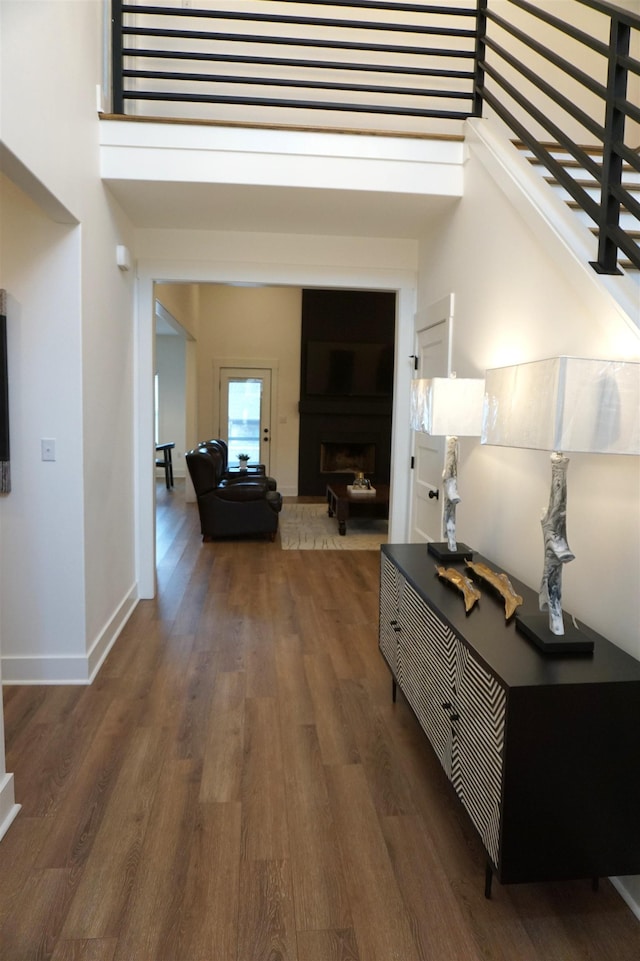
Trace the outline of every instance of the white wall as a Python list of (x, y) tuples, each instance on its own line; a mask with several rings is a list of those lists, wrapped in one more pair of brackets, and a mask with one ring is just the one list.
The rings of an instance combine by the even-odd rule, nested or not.
[[(186, 423), (186, 340), (180, 335), (161, 335), (156, 337), (156, 370), (158, 377), (158, 415), (159, 443), (173, 442), (176, 446), (172, 452), (172, 461), (174, 477), (185, 477)], [(164, 470), (158, 469), (155, 474), (164, 479)], [(162, 459), (160, 454), (157, 459)]]
[[(183, 453), (198, 441), (219, 435), (219, 401), (216, 364), (223, 360), (242, 365), (243, 361), (263, 361), (275, 364), (274, 388), (272, 394), (272, 442), (270, 471), (277, 477), (279, 490), (286, 495), (297, 494), (299, 366), (301, 315), (301, 290), (297, 287), (242, 287), (214, 284), (155, 284), (155, 293), (164, 307), (171, 303), (171, 312), (176, 319), (185, 320), (185, 330), (198, 330), (198, 338), (195, 342), (197, 398), (196, 434), (191, 443), (186, 443), (184, 425), (180, 436), (182, 447), (174, 452), (176, 462), (182, 466), (181, 474), (186, 474)], [(178, 422), (185, 417), (185, 383), (181, 399), (176, 391), (161, 399), (162, 407), (172, 424), (163, 426), (164, 435), (180, 435)], [(160, 371), (163, 360), (160, 352), (169, 348), (162, 343), (181, 339), (169, 336), (156, 338), (156, 369)], [(175, 361), (184, 369), (184, 354)], [(168, 404), (175, 402), (175, 410), (168, 414)], [(166, 362), (162, 365), (167, 376)]]
[[(563, 354), (590, 357), (638, 359), (640, 355), (638, 329), (623, 316), (615, 303), (597, 294), (598, 281), (588, 267), (575, 268), (549, 230), (547, 250), (538, 240), (523, 217), (505, 201), (501, 189), (472, 150), (466, 170), (465, 200), (438, 232), (437, 243), (425, 243), (421, 248), (419, 302), (421, 308), (453, 290), (456, 304), (453, 339), (453, 368), (459, 376), (482, 376), (487, 368)], [(640, 658), (640, 640), (637, 629), (640, 618), (640, 558), (637, 547), (640, 533), (640, 458), (575, 455), (569, 467), (568, 539), (577, 559), (564, 569), (563, 594), (565, 608), (635, 656)], [(539, 518), (548, 501), (550, 481), (549, 457), (546, 453), (485, 447), (467, 440), (463, 446), (464, 497), (458, 518), (461, 537), (536, 588), (542, 571), (542, 537)]]
[(242, 366), (241, 361), (273, 363), (275, 376), (272, 386), (271, 448), (270, 473), (277, 478), (278, 488), (284, 495), (297, 494), (298, 474), (298, 456), (301, 312), (302, 293), (300, 287), (235, 287), (220, 285), (202, 285), (200, 298), (201, 310), (198, 358), (200, 391), (199, 396), (198, 422), (201, 438), (220, 436), (219, 383), (214, 380), (214, 365), (224, 363)]
[[(80, 229), (52, 223), (17, 187), (3, 177), (0, 187), (3, 213), (0, 237), (4, 284), (8, 293), (7, 313), (12, 491), (0, 504), (2, 524), (1, 617), (5, 682), (27, 670), (24, 658), (39, 660), (53, 653), (69, 662), (85, 655), (85, 612), (83, 558), (82, 408), (80, 291), (78, 276)], [(56, 462), (42, 462), (40, 444), (44, 437), (56, 440)]]
[[(115, 264), (116, 243), (132, 246), (133, 234), (124, 214), (110, 199), (99, 179), (98, 123), (95, 95), (101, 77), (102, 3), (69, 1), (24, 3), (7, 0), (0, 5), (0, 147), (12, 179), (2, 182), (3, 285), (8, 289), (13, 337), (9, 362), (14, 370), (12, 453), (15, 480), (13, 493), (2, 503), (3, 572), (1, 605), (4, 681), (86, 681), (97, 668), (135, 602), (133, 459), (135, 418), (133, 400), (133, 271), (122, 273)], [(40, 438), (56, 438), (57, 458), (53, 464), (40, 462)]]
[(196, 284), (157, 284), (154, 288), (156, 299), (170, 315), (173, 321), (177, 322), (180, 336), (184, 338), (184, 389), (183, 408), (184, 420), (182, 432), (181, 448), (177, 446), (173, 453), (177, 466), (177, 473), (185, 476), (184, 496), (187, 502), (195, 502), (196, 498), (184, 460), (184, 453), (194, 447), (199, 438), (197, 423), (198, 391), (198, 365), (197, 361), (200, 287)]

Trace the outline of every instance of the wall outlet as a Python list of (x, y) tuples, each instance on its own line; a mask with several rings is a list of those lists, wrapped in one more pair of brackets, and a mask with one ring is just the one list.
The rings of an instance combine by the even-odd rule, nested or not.
[(56, 443), (55, 439), (41, 439), (41, 461), (56, 461), (56, 451), (55, 449)]

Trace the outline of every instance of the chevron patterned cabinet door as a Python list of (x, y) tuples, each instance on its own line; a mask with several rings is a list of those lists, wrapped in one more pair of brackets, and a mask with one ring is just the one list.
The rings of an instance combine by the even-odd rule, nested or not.
[(381, 559), (379, 616), (379, 643), (380, 649), (393, 675), (397, 677), (398, 669), (397, 651), (399, 643), (400, 629), (400, 581), (404, 579), (395, 566), (384, 555)]
[(402, 672), (402, 689), (428, 738), (447, 776), (451, 779), (452, 767), (452, 727), (450, 718), (452, 710), (456, 639), (452, 631), (437, 618), (409, 583), (405, 590), (401, 618), (402, 629), (400, 641), (399, 659)]
[(465, 644), (457, 643), (456, 697), (455, 701), (458, 717), (452, 755), (452, 781), (457, 793), (471, 818), (493, 863), (498, 865), (500, 858), (499, 846), (506, 705), (506, 693), (504, 687), (472, 656)]
[(383, 554), (381, 567), (380, 648), (446, 773), (475, 825), (494, 863), (498, 862), (498, 846), (506, 695), (502, 687), (469, 653), (450, 629), (430, 608), (394, 565)]

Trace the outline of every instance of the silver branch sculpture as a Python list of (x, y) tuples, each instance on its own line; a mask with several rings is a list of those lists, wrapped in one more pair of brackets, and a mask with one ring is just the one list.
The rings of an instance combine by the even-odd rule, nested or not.
[(456, 506), (462, 500), (458, 491), (458, 436), (447, 436), (446, 443), (446, 449), (445, 464), (442, 476), (444, 496), (443, 519), (443, 534), (447, 539), (449, 551), (457, 551), (456, 530)]
[(569, 458), (558, 452), (554, 452), (551, 457), (552, 478), (549, 505), (541, 520), (544, 542), (544, 566), (539, 598), (540, 611), (549, 610), (549, 630), (555, 635), (564, 635), (564, 625), (562, 611), (562, 566), (575, 558), (568, 545), (566, 531), (567, 488), (566, 479)]

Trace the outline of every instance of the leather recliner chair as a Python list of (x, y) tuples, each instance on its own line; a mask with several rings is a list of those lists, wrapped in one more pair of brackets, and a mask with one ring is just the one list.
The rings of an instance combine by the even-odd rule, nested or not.
[(196, 494), (202, 532), (204, 542), (213, 538), (247, 535), (266, 534), (273, 541), (277, 532), (279, 515), (282, 505), (282, 497), (279, 492), (269, 490), (265, 477), (256, 476), (245, 479), (229, 481), (224, 476), (222, 454), (215, 449), (202, 446), (186, 453), (186, 461)]
[(236, 483), (238, 479), (243, 480), (248, 476), (250, 477), (259, 476), (265, 478), (268, 484), (268, 489), (274, 491), (277, 489), (277, 483), (275, 478), (266, 475), (266, 469), (264, 464), (254, 464), (249, 466), (246, 472), (231, 471), (228, 466), (228, 446), (226, 442), (221, 439), (217, 438), (202, 442), (201, 446), (208, 448), (215, 448), (221, 452), (223, 459), (223, 476), (228, 480)]

